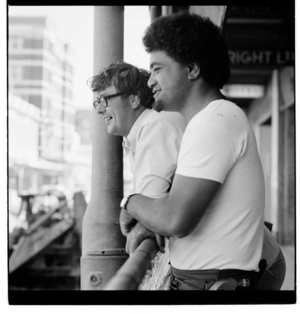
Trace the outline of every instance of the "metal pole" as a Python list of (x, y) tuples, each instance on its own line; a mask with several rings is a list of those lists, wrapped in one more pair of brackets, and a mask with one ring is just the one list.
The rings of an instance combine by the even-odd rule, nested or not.
[[(122, 138), (107, 134), (105, 123), (101, 117), (95, 112), (93, 116), (93, 134), (92, 179), (91, 198), (84, 216), (82, 230), (81, 285), (81, 290), (102, 290), (105, 285), (113, 276), (128, 257), (124, 250), (125, 244), (125, 239), (121, 234), (118, 222), (120, 209), (119, 205), (123, 195), (123, 175)], [(94, 6), (94, 74), (99, 73), (99, 70), (113, 62), (123, 59), (124, 17), (124, 6)]]
[(157, 245), (153, 239), (149, 238), (144, 240), (119, 270), (117, 273), (109, 282), (105, 287), (104, 290), (137, 290), (141, 282), (145, 275), (146, 271), (150, 268), (151, 264), (151, 260), (153, 260), (158, 251)]

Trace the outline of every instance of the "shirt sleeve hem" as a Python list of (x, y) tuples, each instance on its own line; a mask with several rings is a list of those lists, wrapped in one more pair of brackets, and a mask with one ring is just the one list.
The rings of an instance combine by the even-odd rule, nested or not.
[(202, 179), (206, 179), (218, 182), (222, 184), (225, 180), (225, 177), (219, 175), (221, 174), (217, 173), (211, 172), (206, 172), (202, 170), (201, 171), (197, 171), (197, 169), (189, 168), (177, 168), (176, 172), (175, 173), (183, 176), (197, 178)]

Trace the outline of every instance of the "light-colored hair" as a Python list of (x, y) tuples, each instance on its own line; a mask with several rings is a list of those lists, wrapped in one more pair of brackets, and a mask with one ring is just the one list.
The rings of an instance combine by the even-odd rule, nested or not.
[(118, 61), (115, 63), (113, 63), (106, 67), (101, 70), (99, 74), (92, 77), (87, 81), (87, 83), (93, 92), (99, 92), (105, 89), (111, 85), (115, 86), (117, 92), (123, 92), (125, 96), (123, 97), (127, 97), (130, 95), (135, 95), (139, 96), (141, 105), (147, 108), (151, 108), (154, 101), (152, 90), (148, 87), (147, 83), (149, 79), (151, 72), (136, 67), (123, 61)]

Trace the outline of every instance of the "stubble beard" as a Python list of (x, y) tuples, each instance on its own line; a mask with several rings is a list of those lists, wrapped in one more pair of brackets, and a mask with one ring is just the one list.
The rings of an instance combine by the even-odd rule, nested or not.
[(164, 106), (161, 100), (157, 100), (159, 101), (155, 101), (153, 105), (153, 109), (158, 112), (162, 112), (160, 111), (164, 110)]

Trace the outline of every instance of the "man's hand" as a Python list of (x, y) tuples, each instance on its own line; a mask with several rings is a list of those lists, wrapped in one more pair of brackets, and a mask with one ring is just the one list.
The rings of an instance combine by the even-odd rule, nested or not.
[(157, 234), (155, 234), (155, 236), (156, 242), (159, 248), (160, 252), (164, 253), (165, 251), (165, 237), (161, 235)]
[(121, 231), (124, 236), (128, 236), (129, 233), (136, 224), (137, 222), (130, 214), (123, 209), (121, 209), (119, 220), (120, 224)]
[(138, 222), (127, 236), (126, 248), (126, 252), (129, 254), (133, 253), (141, 243), (141, 242), (147, 238), (155, 238), (160, 251), (164, 253), (165, 244), (164, 237), (159, 235), (155, 235), (153, 232), (146, 228)]

